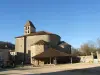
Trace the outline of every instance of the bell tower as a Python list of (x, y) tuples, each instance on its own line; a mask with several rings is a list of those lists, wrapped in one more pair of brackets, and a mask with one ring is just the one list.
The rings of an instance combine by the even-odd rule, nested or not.
[(35, 27), (31, 21), (27, 21), (27, 22), (24, 27), (24, 35), (27, 35), (31, 33), (35, 33), (36, 32), (36, 28)]

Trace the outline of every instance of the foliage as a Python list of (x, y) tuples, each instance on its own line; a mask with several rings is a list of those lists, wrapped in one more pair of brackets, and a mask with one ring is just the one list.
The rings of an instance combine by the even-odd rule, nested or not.
[(80, 51), (86, 55), (91, 55), (91, 52), (96, 52), (97, 49), (94, 44), (88, 43), (84, 43), (86, 44), (81, 45)]
[[(85, 43), (80, 46), (80, 49), (77, 50), (77, 49), (72, 49), (73, 53), (72, 53), (74, 55), (82, 56), (82, 55), (91, 55), (91, 53), (96, 53), (96, 51), (99, 51), (100, 52), (100, 39), (97, 40), (97, 44), (94, 42), (93, 41), (89, 41), (87, 43)], [(98, 45), (98, 46), (97, 46)]]
[(72, 53), (71, 52), (72, 56), (79, 56), (86, 55), (78, 49), (73, 48), (71, 49)]
[(14, 50), (15, 49), (15, 45), (9, 42), (0, 41), (0, 49), (9, 49)]

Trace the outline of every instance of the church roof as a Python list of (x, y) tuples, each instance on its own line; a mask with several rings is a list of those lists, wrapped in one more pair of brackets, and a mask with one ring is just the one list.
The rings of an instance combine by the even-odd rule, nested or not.
[(32, 22), (28, 20), (24, 27), (30, 26), (34, 28), (35, 28), (35, 27)]
[(53, 48), (49, 48), (49, 49), (33, 57), (34, 58), (41, 58), (54, 57), (60, 57), (67, 56), (71, 56), (71, 55), (64, 52), (62, 52)]
[(44, 31), (39, 31), (34, 33), (28, 34), (31, 35), (43, 35), (48, 34), (52, 34), (52, 33)]
[(49, 43), (43, 40), (39, 40), (39, 41), (32, 45), (47, 45)]
[(62, 41), (58, 44), (61, 45), (68, 46), (66, 45), (70, 46), (72, 46), (64, 41)]
[(31, 33), (29, 34), (16, 37), (16, 38), (25, 37), (23, 36), (28, 36), (41, 35), (57, 35), (49, 32), (43, 31), (37, 31), (39, 32)]

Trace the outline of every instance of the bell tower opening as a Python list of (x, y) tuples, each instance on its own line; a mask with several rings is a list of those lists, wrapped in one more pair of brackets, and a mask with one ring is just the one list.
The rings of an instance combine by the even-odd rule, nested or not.
[(35, 33), (36, 32), (36, 28), (35, 27), (31, 21), (27, 21), (27, 22), (24, 27), (24, 35), (30, 34), (31, 33)]

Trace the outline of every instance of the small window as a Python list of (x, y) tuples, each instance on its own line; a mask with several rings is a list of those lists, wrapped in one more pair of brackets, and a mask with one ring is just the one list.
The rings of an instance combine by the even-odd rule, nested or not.
[(29, 30), (29, 27), (28, 28)]
[(25, 29), (27, 30), (27, 26)]
[(29, 29), (28, 32), (29, 34)]

